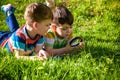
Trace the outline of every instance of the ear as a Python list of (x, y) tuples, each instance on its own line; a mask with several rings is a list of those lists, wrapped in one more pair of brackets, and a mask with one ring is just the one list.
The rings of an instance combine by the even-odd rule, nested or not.
[(37, 30), (38, 24), (37, 22), (33, 22), (33, 28)]
[(56, 29), (56, 25), (51, 25), (51, 27), (50, 27), (52, 31), (54, 31), (55, 33)]

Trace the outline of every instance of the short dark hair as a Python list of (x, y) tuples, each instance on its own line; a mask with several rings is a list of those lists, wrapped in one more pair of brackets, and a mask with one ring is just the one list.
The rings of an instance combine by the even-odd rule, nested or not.
[(45, 5), (41, 3), (32, 3), (28, 5), (25, 11), (24, 17), (28, 24), (30, 24), (35, 21), (38, 22), (40, 22), (46, 19), (53, 19), (53, 14), (50, 8)]
[(73, 17), (72, 13), (63, 5), (58, 5), (53, 11), (53, 23), (59, 24), (57, 23), (62, 24), (68, 23), (66, 24), (72, 25), (73, 23), (74, 18)]

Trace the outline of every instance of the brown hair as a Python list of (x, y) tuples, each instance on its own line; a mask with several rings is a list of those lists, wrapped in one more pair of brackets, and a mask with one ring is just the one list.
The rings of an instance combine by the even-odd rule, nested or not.
[(73, 17), (72, 13), (63, 5), (58, 5), (53, 11), (53, 17), (54, 15), (53, 22), (54, 23), (59, 24), (57, 23), (62, 24), (68, 23), (66, 24), (72, 25), (73, 23), (74, 18)]
[(30, 3), (32, 4), (28, 5), (25, 11), (24, 17), (25, 19), (27, 24), (30, 25), (32, 22), (37, 21), (35, 22), (40, 22), (47, 19), (53, 19), (53, 15), (50, 9), (50, 8), (45, 5), (41, 3)]

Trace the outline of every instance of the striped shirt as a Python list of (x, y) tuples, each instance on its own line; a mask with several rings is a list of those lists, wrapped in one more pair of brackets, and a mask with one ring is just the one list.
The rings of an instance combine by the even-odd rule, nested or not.
[(39, 47), (37, 46), (42, 46), (44, 44), (44, 40), (43, 36), (38, 35), (37, 34), (33, 40), (28, 34), (26, 28), (27, 25), (26, 25), (22, 27), (21, 27), (15, 32), (13, 33), (11, 37), (7, 40), (6, 41), (5, 43), (4, 41), (3, 47), (6, 48), (7, 48), (8, 52), (12, 52), (15, 50), (13, 49), (25, 51), (29, 50), (33, 50), (36, 46)]
[(56, 33), (54, 29), (53, 28), (52, 26), (45, 35), (45, 45), (50, 47), (54, 47), (52, 48), (57, 49), (62, 48), (66, 46), (69, 40), (73, 38), (73, 34), (71, 34), (67, 40), (59, 37)]

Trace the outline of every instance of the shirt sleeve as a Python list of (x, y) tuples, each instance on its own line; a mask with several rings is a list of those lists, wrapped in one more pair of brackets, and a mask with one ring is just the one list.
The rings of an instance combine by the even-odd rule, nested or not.
[(11, 36), (9, 42), (12, 46), (13, 50), (14, 49), (25, 51), (26, 47), (26, 43), (25, 40), (18, 36), (13, 36), (15, 35)]
[(45, 45), (51, 47), (53, 47), (55, 39), (53, 33), (52, 32), (48, 32), (47, 34), (46, 32), (44, 39), (45, 37)]
[(45, 42), (44, 37), (43, 37), (39, 39), (36, 44), (35, 49), (34, 49), (36, 53), (40, 52), (38, 51), (41, 50), (44, 44), (44, 40)]
[(70, 40), (74, 37), (73, 33), (71, 33), (69, 37), (69, 41)]
[(43, 45), (45, 40), (44, 41), (44, 37), (40, 38), (37, 42), (36, 45), (39, 46)]

